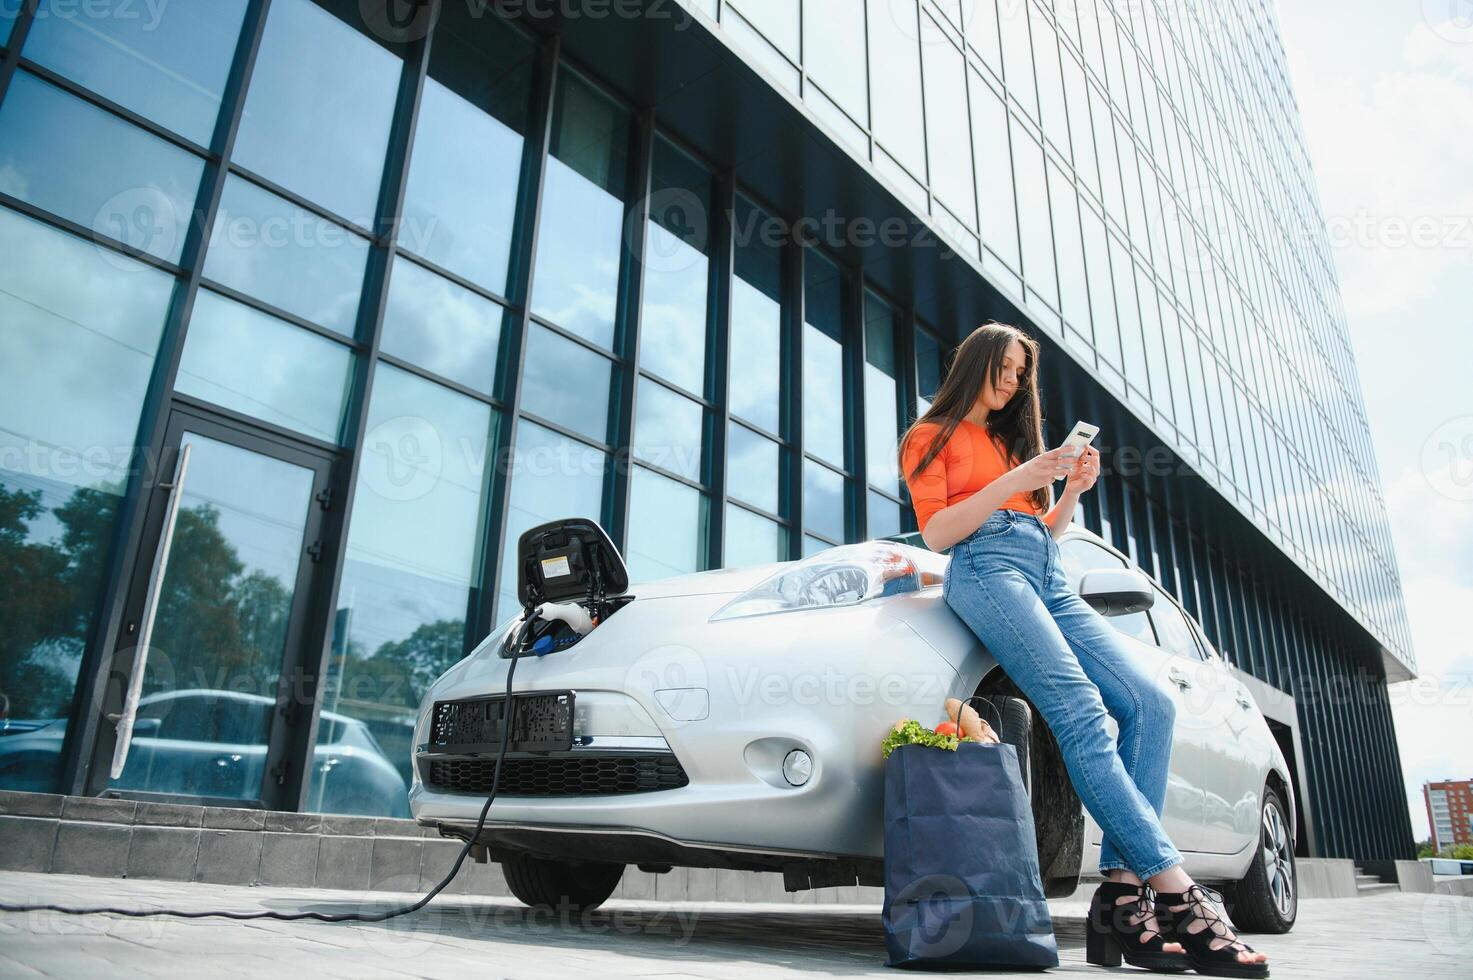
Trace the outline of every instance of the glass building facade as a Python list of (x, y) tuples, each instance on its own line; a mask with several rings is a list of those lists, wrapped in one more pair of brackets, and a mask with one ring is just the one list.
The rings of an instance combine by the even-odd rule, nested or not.
[[(678, 0), (600, 19), (444, 0), (403, 24), (350, 0), (191, 0), (149, 14), (136, 4), (0, 4), (0, 551), (0, 709), (25, 748), (0, 753), (0, 787), (92, 794), (112, 792), (292, 809), (404, 816), (412, 717), (427, 683), (518, 609), (512, 560), (521, 531), (555, 517), (591, 516), (611, 531), (636, 583), (707, 569), (799, 558), (831, 546), (915, 529), (893, 447), (939, 385), (950, 352), (983, 312), (1029, 327), (1045, 345), (1047, 435), (1056, 441), (1076, 417), (1119, 419), (1118, 440), (1159, 450), (1181, 480), (1111, 463), (1078, 515), (1180, 599), (1236, 667), (1295, 698), (1311, 854), (1405, 858), (1411, 843), (1385, 683), (1415, 674), (1398, 572), (1331, 256), (1271, 6), (1260, 0), (1207, 4), (1154, 0)], [(930, 245), (884, 249), (797, 231), (820, 212), (878, 218), (860, 202), (880, 202)], [(144, 674), (136, 742), (121, 776), (108, 773), (122, 686)]]

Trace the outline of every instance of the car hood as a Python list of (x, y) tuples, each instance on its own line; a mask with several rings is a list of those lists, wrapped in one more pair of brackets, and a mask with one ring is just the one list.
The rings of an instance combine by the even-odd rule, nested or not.
[(639, 583), (631, 586), (628, 592), (638, 599), (645, 599), (708, 594), (740, 594), (763, 580), (780, 568), (795, 562), (785, 561), (700, 572)]

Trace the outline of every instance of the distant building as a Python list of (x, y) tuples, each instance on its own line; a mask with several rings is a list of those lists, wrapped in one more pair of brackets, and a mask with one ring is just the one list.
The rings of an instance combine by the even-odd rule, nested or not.
[(1423, 792), (1432, 833), (1432, 843), (1435, 854), (1459, 844), (1473, 844), (1473, 780), (1446, 780), (1424, 783)]

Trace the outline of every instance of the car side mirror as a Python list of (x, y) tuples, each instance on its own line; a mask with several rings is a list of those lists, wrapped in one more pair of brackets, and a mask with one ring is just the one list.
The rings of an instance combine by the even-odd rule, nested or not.
[(1125, 615), (1149, 608), (1154, 603), (1154, 593), (1147, 579), (1139, 572), (1132, 569), (1121, 568), (1117, 569), (1094, 569), (1087, 571), (1081, 579), (1079, 595), (1102, 615), (1107, 617)]

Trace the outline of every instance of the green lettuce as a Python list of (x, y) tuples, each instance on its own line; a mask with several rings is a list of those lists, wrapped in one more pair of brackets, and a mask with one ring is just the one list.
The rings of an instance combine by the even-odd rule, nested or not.
[(906, 719), (900, 727), (889, 732), (882, 743), (882, 756), (887, 759), (891, 752), (900, 745), (917, 744), (955, 751), (959, 744), (959, 738), (954, 735), (943, 735), (926, 728), (914, 719)]

